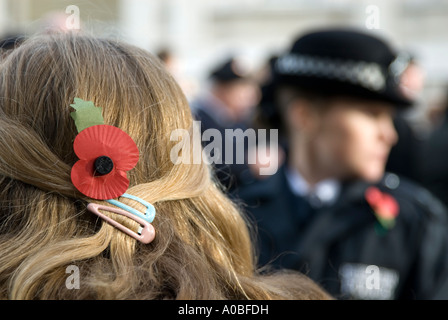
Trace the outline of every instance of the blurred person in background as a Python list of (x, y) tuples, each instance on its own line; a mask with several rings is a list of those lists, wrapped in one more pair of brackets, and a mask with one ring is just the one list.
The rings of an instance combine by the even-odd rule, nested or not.
[(191, 78), (186, 75), (182, 67), (183, 67), (182, 61), (174, 52), (174, 51), (166, 47), (162, 47), (156, 54), (158, 58), (162, 61), (163, 65), (166, 67), (168, 72), (174, 77), (181, 87), (184, 93), (189, 101), (193, 100), (197, 94), (198, 88), (198, 84), (196, 80)]
[[(257, 84), (246, 72), (240, 61), (235, 58), (230, 58), (212, 70), (209, 76), (210, 84), (210, 89), (198, 98), (192, 102), (191, 106), (196, 120), (200, 121), (202, 135), (208, 129), (217, 129), (221, 134), (223, 140), (220, 157), (222, 163), (213, 163), (216, 170), (216, 176), (226, 189), (231, 190), (235, 189), (240, 185), (242, 181), (252, 181), (254, 178), (247, 161), (243, 163), (237, 163), (236, 158), (236, 149), (244, 145), (245, 158), (247, 159), (248, 146), (248, 142), (246, 138), (242, 139), (226, 136), (225, 129), (240, 129), (244, 131), (251, 128), (254, 109), (257, 104), (260, 97), (259, 88)], [(233, 143), (226, 144), (233, 146), (233, 156), (232, 163), (225, 163), (226, 156), (225, 143), (224, 139), (233, 139)]]
[(25, 40), (25, 36), (24, 35), (16, 34), (10, 34), (12, 35), (7, 35), (1, 38), (0, 39), (0, 50), (11, 50), (16, 48)]
[(15, 49), (20, 46), (23, 41), (25, 40), (25, 36), (20, 34), (11, 34), (9, 35), (5, 35), (4, 37), (0, 38), (0, 60), (6, 57), (6, 55), (10, 53), (13, 49)]
[(418, 155), (418, 162), (417, 172), (419, 181), (443, 202), (448, 207), (448, 92), (445, 99), (445, 106), (442, 111), (438, 116), (439, 118), (429, 136), (420, 147)]
[[(273, 54), (267, 61), (265, 65), (265, 75), (260, 82), (261, 97), (254, 113), (254, 117), (253, 124), (255, 128), (260, 129), (274, 130), (277, 130), (278, 138), (276, 143), (278, 143), (278, 152), (276, 156), (279, 166), (283, 165), (288, 152), (288, 137), (281, 118), (276, 106), (275, 97), (275, 88), (274, 78), (275, 74), (274, 69), (279, 56)], [(252, 183), (252, 181), (247, 181), (247, 183)]]
[[(386, 164), (386, 170), (406, 177), (418, 183), (422, 183), (418, 170), (420, 163), (420, 153), (426, 139), (421, 131), (415, 128), (407, 117), (409, 110), (406, 109), (396, 114), (394, 118), (394, 125), (398, 135), (398, 142), (392, 148)], [(425, 76), (424, 71), (414, 57), (407, 53), (403, 52), (398, 58), (395, 64), (396, 66), (392, 72), (397, 74), (401, 74), (401, 80), (399, 84), (399, 89), (404, 96), (413, 101), (415, 106), (420, 98), (424, 86)]]
[(282, 122), (288, 142), (288, 150), (285, 165), (273, 176), (246, 186), (239, 191), (238, 197), (246, 203), (248, 216), (257, 226), (260, 264), (271, 262), (278, 267), (301, 270), (322, 285), (336, 297), (346, 299), (448, 299), (448, 234), (447, 213), (442, 204), (425, 189), (396, 174), (384, 172), (390, 149), (397, 143), (398, 137), (393, 122), (394, 114), (411, 106), (413, 102), (399, 90), (403, 74), (391, 72), (402, 59), (385, 41), (369, 34), (349, 29), (314, 30), (294, 42), (290, 51), (279, 57), (275, 64), (271, 97)]

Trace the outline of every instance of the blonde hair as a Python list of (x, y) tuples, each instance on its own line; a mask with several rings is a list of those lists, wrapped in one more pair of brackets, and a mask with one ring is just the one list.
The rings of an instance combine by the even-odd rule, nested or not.
[[(212, 178), (209, 165), (204, 164), (174, 164), (170, 159), (170, 149), (179, 142), (170, 140), (170, 133), (177, 128), (192, 128), (192, 118), (189, 106), (179, 87), (157, 59), (144, 50), (114, 41), (79, 35), (46, 35), (33, 37), (5, 57), (0, 63), (0, 297), (4, 299), (323, 299), (330, 298), (320, 287), (303, 275), (291, 272), (260, 275), (255, 269), (255, 261), (250, 231), (239, 207), (229, 200)], [(140, 243), (99, 219), (86, 210), (86, 204), (91, 201), (77, 191), (71, 182), (70, 171), (77, 158), (73, 151), (73, 141), (77, 132), (70, 114), (74, 96), (102, 106), (105, 123), (119, 127), (133, 138), (140, 150), (140, 159), (136, 167), (128, 173), (130, 187), (127, 192), (154, 204), (157, 214), (153, 224), (156, 231), (156, 239), (148, 245)], [(68, 291), (66, 267), (74, 265), (80, 269), (80, 289)], [(114, 219), (136, 230), (137, 226), (129, 219), (114, 215)]]

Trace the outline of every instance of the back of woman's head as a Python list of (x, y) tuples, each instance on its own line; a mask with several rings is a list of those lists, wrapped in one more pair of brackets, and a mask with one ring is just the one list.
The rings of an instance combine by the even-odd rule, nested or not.
[[(238, 209), (221, 191), (210, 176), (207, 164), (174, 164), (170, 159), (170, 150), (179, 142), (170, 140), (172, 130), (193, 127), (189, 105), (179, 87), (157, 59), (145, 51), (129, 45), (80, 35), (45, 35), (31, 38), (0, 61), (0, 298), (36, 299), (120, 298), (151, 299), (168, 298), (192, 299), (289, 298), (319, 298), (327, 296), (305, 278), (290, 275), (262, 277), (256, 276), (250, 234)], [(140, 158), (136, 167), (128, 172), (130, 183), (128, 193), (154, 204), (157, 214), (153, 224), (157, 235), (151, 244), (140, 243), (99, 219), (85, 208), (88, 202), (103, 203), (89, 199), (75, 188), (70, 177), (71, 169), (77, 158), (73, 150), (73, 144), (77, 131), (70, 113), (75, 96), (101, 107), (105, 123), (120, 128), (132, 137), (139, 149)], [(70, 264), (79, 268), (80, 288), (71, 291), (66, 284)], [(131, 220), (108, 212), (114, 219), (132, 229), (139, 227)], [(290, 290), (279, 289), (288, 283)]]

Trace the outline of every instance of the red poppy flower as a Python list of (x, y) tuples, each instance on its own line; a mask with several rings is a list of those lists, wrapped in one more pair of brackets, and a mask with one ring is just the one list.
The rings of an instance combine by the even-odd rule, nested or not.
[(129, 186), (129, 182), (126, 172), (134, 168), (138, 161), (139, 157), (139, 151), (135, 143), (130, 136), (119, 128), (109, 125), (95, 125), (82, 130), (76, 137), (74, 143), (74, 150), (79, 159), (72, 168), (71, 175), (72, 182), (77, 189), (82, 193), (87, 196), (94, 199), (103, 200), (116, 198), (125, 193)]
[(390, 195), (386, 193), (381, 192), (378, 188), (374, 187), (369, 187), (365, 193), (365, 197), (367, 201), (374, 211), (377, 218), (383, 227), (390, 229), (394, 224), (395, 219), (399, 212), (399, 207), (398, 203), (395, 198)]

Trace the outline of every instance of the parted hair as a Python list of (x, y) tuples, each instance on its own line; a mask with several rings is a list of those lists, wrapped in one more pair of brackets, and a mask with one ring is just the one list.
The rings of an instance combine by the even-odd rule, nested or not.
[[(331, 299), (328, 294), (304, 275), (290, 271), (260, 273), (257, 269), (251, 228), (239, 205), (231, 201), (213, 177), (208, 164), (174, 164), (170, 159), (170, 149), (179, 142), (170, 140), (171, 131), (180, 128), (191, 129), (193, 121), (187, 100), (176, 82), (157, 58), (146, 51), (121, 42), (84, 35), (55, 34), (34, 36), (0, 60), (0, 298), (5, 299)], [(157, 213), (153, 223), (156, 231), (155, 241), (144, 245), (121, 232), (86, 210), (87, 202), (105, 203), (87, 198), (76, 190), (70, 179), (71, 166), (78, 160), (72, 148), (77, 131), (70, 114), (75, 96), (103, 108), (104, 123), (119, 127), (131, 136), (139, 148), (140, 158), (136, 167), (128, 172), (130, 186), (127, 192), (154, 204)], [(68, 290), (66, 268), (71, 265), (79, 267), (80, 287), (76, 290)], [(103, 212), (136, 231), (137, 225), (131, 220), (111, 213)], [(140, 209), (136, 204), (123, 199), (125, 203)]]

